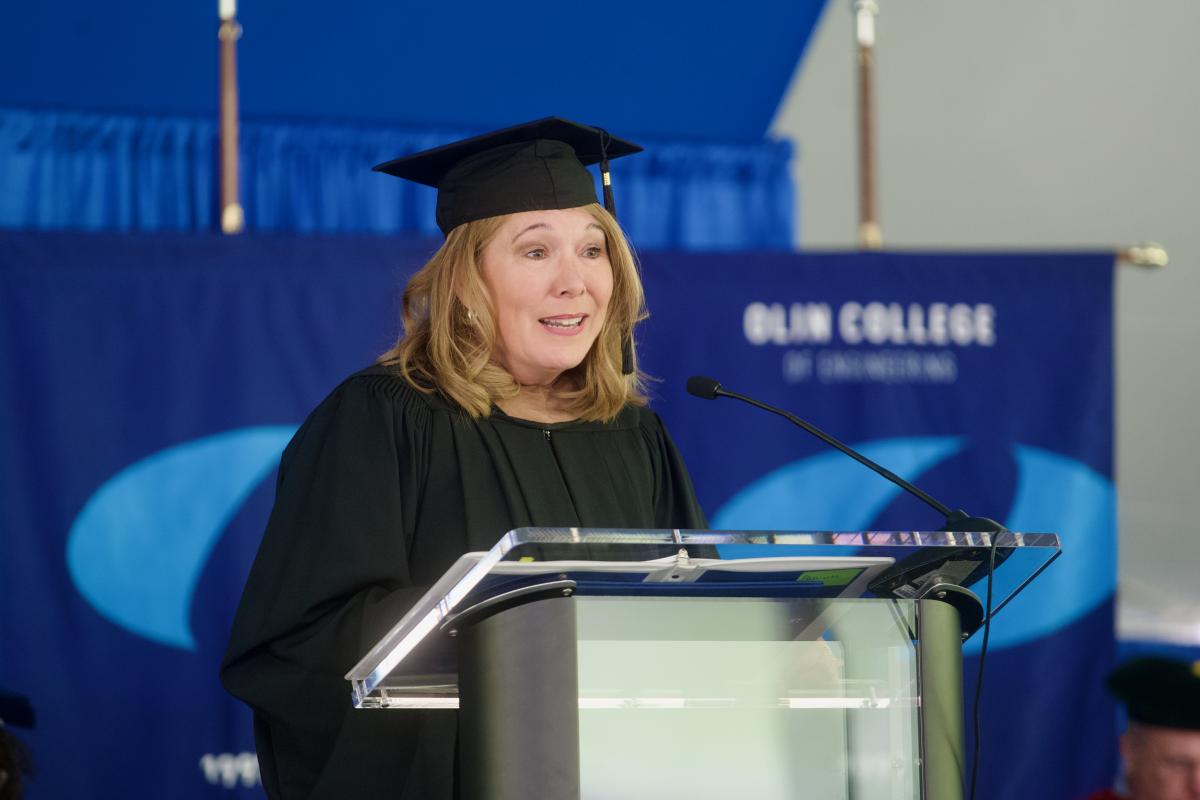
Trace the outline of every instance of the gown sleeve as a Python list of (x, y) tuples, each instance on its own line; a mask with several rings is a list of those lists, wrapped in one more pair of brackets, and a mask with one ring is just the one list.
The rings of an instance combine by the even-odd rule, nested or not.
[(654, 504), (655, 527), (660, 528), (704, 530), (709, 526), (697, 498), (686, 465), (660, 418), (657, 414), (646, 412), (643, 428), (646, 433), (656, 460), (656, 470)]
[[(312, 413), (282, 455), (273, 511), (239, 605), (220, 676), (227, 689), (254, 709), (264, 786), (272, 796), (307, 796), (349, 725), (350, 689), (344, 675), (420, 596), (423, 590), (412, 585), (409, 568), (410, 538), (418, 497), (423, 447), (419, 398), (400, 403), (394, 379), (367, 375), (349, 379)], [(277, 785), (280, 778), (297, 783), (295, 788)]]

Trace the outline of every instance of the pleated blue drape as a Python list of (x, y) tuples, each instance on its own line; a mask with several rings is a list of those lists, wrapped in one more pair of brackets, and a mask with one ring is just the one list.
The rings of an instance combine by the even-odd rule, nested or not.
[[(0, 228), (136, 231), (214, 230), (218, 225), (216, 122), (205, 119), (0, 109)], [(332, 124), (249, 121), (241, 127), (242, 198), (248, 230), (324, 233), (418, 233), (437, 237), (432, 190), (369, 171), (374, 164), (476, 132), (463, 130), (423, 130)], [(613, 163), (613, 173), (620, 220), (639, 248), (694, 250), (787, 249), (793, 241), (794, 195), (789, 172), (790, 144), (781, 140), (743, 144), (646, 142), (647, 153)]]

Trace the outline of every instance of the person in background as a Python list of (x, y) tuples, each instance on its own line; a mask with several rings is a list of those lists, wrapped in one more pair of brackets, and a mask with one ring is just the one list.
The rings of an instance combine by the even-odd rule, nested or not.
[(14, 727), (33, 728), (35, 719), (33, 710), (27, 698), (0, 689), (0, 800), (18, 800), (23, 797), (24, 781), (33, 775), (32, 762), (28, 751), (24, 744), (9, 728)]
[(1123, 790), (1104, 790), (1091, 796), (1090, 800), (1200, 800), (1200, 661), (1190, 663), (1158, 656), (1135, 658), (1118, 667), (1108, 678), (1109, 690), (1128, 707), (1129, 725), (1119, 741), (1123, 765)]
[[(269, 797), (289, 800), (397, 798), (452, 800), (457, 790), (456, 715), (453, 711), (355, 711), (344, 675), (461, 554), (490, 549), (505, 532), (518, 527), (706, 528), (686, 470), (659, 417), (647, 408), (634, 348), (633, 327), (646, 315), (637, 263), (612, 213), (607, 161), (642, 149), (591, 127), (550, 118), (416, 154), (377, 167), (381, 171), (438, 188), (437, 220), (447, 240), (408, 284), (401, 303), (405, 334), (374, 366), (347, 379), (311, 414), (282, 455), (273, 511), (236, 615), (221, 674), (226, 689), (252, 707), (263, 786)], [(605, 172), (605, 208), (598, 205), (589, 163)]]

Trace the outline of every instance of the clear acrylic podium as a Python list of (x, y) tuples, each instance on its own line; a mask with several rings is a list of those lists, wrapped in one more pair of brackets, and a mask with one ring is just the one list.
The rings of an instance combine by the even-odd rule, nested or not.
[(863, 798), (961, 800), (964, 772), (961, 644), (981, 623), (989, 560), (994, 545), (993, 615), (1055, 559), (1061, 550), (1054, 534), (923, 532), (822, 533), (526, 528), (507, 533), (489, 552), (464, 555), (349, 673), (354, 705), (366, 709), (459, 708), (459, 767), (463, 800), (655, 798)]

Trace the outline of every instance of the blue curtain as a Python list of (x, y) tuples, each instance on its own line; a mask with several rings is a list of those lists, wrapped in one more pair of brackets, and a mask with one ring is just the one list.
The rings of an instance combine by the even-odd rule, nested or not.
[[(218, 225), (216, 122), (199, 118), (134, 116), (0, 109), (0, 227), (124, 231), (211, 231)], [(423, 130), (310, 123), (248, 122), (241, 127), (242, 198), (248, 230), (314, 233), (436, 234), (433, 190), (369, 172), (370, 165), (476, 132), (463, 130)], [(788, 249), (793, 242), (794, 196), (789, 172), (790, 144), (781, 140), (744, 144), (646, 142), (647, 153), (614, 164), (613, 175), (619, 215), (635, 244), (646, 249), (719, 250)]]

